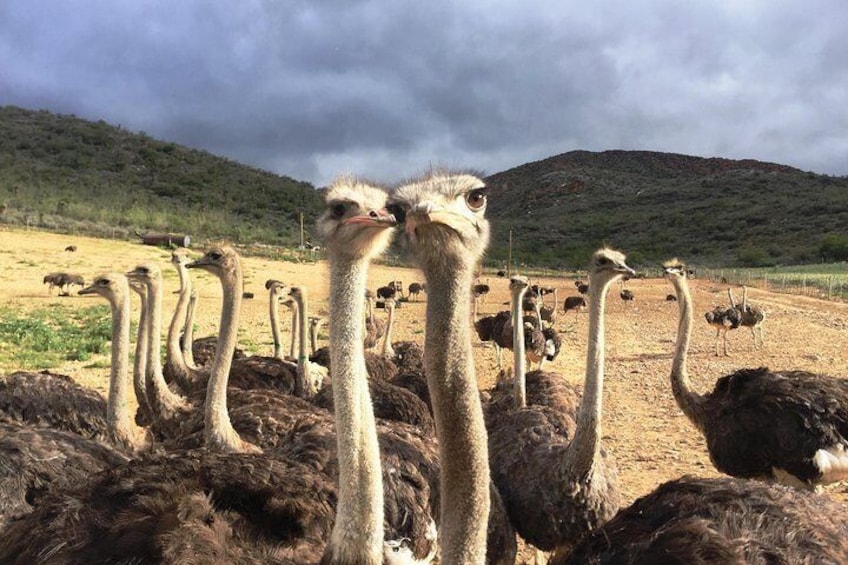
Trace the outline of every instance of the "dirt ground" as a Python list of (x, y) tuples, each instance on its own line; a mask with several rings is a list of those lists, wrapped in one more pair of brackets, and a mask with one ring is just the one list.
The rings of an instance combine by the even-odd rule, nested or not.
[[(603, 442), (617, 462), (624, 499), (628, 503), (665, 481), (684, 475), (717, 476), (707, 456), (703, 440), (674, 404), (668, 381), (677, 323), (677, 304), (664, 299), (673, 291), (669, 283), (661, 279), (628, 281), (627, 286), (635, 295), (635, 302), (627, 304), (617, 297), (622, 286), (614, 284), (607, 303), (606, 372), (604, 399)], [(726, 304), (726, 285), (697, 279), (690, 281), (697, 315), (690, 356), (690, 374), (699, 391), (710, 389), (717, 378), (741, 367), (769, 366), (774, 369), (800, 369), (839, 376), (847, 374), (844, 351), (848, 324), (848, 304), (750, 289), (749, 301), (766, 309), (766, 348), (754, 351), (751, 333), (746, 327), (730, 333), (730, 357), (716, 357), (713, 353), (714, 333), (701, 316), (717, 304)], [(38, 232), (0, 230), (0, 303), (27, 310), (55, 304), (87, 306), (103, 300), (93, 296), (50, 297), (41, 280), (46, 272), (65, 270), (80, 273), (89, 281), (96, 274), (111, 270), (126, 272), (142, 261), (158, 260), (165, 275), (165, 308), (166, 324), (175, 303), (179, 280), (169, 262), (169, 251), (132, 243)], [(246, 349), (265, 355), (273, 354), (264, 281), (271, 278), (308, 287), (310, 313), (327, 314), (327, 264), (296, 264), (244, 258), (246, 289), (255, 293), (255, 299), (243, 301), (240, 336)], [(583, 381), (588, 316), (559, 313), (556, 326), (565, 336), (564, 352), (548, 367), (574, 383)], [(212, 276), (202, 273), (194, 276), (199, 299), (197, 338), (217, 332), (220, 288)], [(425, 297), (419, 302), (410, 302), (398, 307), (395, 340), (423, 340)], [(54, 368), (105, 394), (108, 369), (90, 368), (92, 361), (68, 364)], [(374, 265), (369, 274), (369, 288), (376, 288), (394, 280), (424, 282), (417, 270)], [(474, 354), (480, 388), (491, 387), (497, 372), (494, 349), (475, 342)], [(492, 275), (487, 278), (493, 291), (480, 303), (480, 315), (505, 310), (508, 297), (507, 282)], [(560, 301), (575, 293), (572, 280), (547, 278), (530, 281), (559, 288)], [(848, 500), (844, 484), (827, 488), (832, 497)], [(77, 245), (77, 252), (64, 252), (67, 245)], [(288, 329), (288, 315), (283, 309), (284, 328)]]

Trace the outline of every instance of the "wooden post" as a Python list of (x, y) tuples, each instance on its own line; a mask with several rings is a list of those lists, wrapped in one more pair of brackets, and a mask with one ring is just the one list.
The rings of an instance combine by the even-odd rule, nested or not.
[(512, 229), (510, 229), (509, 232), (508, 256), (507, 272), (507, 276), (511, 278), (512, 270)]
[(300, 232), (300, 248), (303, 249), (305, 244), (304, 241), (304, 229), (303, 216), (303, 212), (299, 212)]

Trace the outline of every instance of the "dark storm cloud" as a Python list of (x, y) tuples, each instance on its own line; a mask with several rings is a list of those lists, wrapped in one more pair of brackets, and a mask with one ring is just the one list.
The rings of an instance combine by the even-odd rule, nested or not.
[(530, 2), (405, 3), (376, 0), (369, 2), (148, 2), (7, 0), (0, 5), (0, 102), (105, 120), (320, 184), (343, 170), (391, 181), (435, 164), (478, 167), (492, 172), (572, 149), (642, 149), (776, 161), (824, 173), (848, 174), (848, 28), (848, 5), (837, 0), (801, 3), (745, 2)]

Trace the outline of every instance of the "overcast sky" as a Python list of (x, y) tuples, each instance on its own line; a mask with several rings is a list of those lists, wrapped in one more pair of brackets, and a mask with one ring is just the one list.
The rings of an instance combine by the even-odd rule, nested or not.
[(320, 185), (344, 171), (391, 183), (437, 165), (472, 168), (492, 173), (571, 150), (635, 149), (771, 161), (825, 174), (848, 175), (848, 0), (728, 0), (532, 1), (250, 0), (1, 0), (0, 5), (0, 102), (109, 122)]

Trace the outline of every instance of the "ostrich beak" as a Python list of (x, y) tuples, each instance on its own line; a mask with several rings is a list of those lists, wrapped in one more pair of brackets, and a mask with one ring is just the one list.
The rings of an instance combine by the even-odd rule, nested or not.
[(94, 286), (95, 285), (91, 285), (89, 286), (84, 288), (78, 291), (78, 295), (84, 295), (91, 294), (95, 293)]
[(343, 220), (341, 224), (359, 224), (377, 227), (387, 228), (396, 226), (398, 222), (393, 214), (390, 213), (384, 208), (377, 210), (372, 210), (366, 213), (357, 215)]

